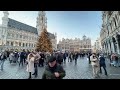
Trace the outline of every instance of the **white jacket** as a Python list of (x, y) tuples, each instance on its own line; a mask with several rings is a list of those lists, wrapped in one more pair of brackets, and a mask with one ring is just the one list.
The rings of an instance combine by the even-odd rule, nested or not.
[(30, 59), (29, 61), (29, 56), (28, 54), (27, 62), (28, 62), (26, 71), (29, 72), (34, 72), (34, 60), (35, 58), (34, 57), (30, 58)]
[(92, 66), (96, 65), (99, 66), (99, 60), (97, 58), (93, 58), (93, 56), (90, 57), (91, 64)]

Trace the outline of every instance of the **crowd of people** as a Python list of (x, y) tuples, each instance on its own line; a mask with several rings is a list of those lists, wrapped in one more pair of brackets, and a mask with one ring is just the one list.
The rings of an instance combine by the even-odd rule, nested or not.
[(90, 65), (91, 63), (93, 70), (93, 77), (96, 77), (94, 78), (99, 77), (99, 73), (102, 73), (102, 68), (101, 70), (102, 66), (104, 70), (106, 76), (108, 76), (106, 68), (106, 64), (105, 61), (108, 60), (109, 60), (110, 66), (119, 67), (120, 67), (120, 55), (116, 54), (118, 53), (113, 53), (106, 55), (107, 54), (103, 54), (97, 53), (99, 54), (93, 53), (94, 54), (90, 54), (88, 55), (89, 63)]
[[(19, 65), (19, 67), (25, 66), (26, 64), (26, 70), (29, 74), (29, 79), (33, 78), (32, 77), (33, 74), (36, 78), (38, 75), (38, 67), (42, 67), (46, 66), (46, 68), (42, 78), (51, 78), (47, 76), (49, 75), (46, 75), (46, 71), (49, 72), (47, 71), (52, 70), (51, 72), (53, 72), (52, 67), (53, 68), (55, 69), (56, 66), (55, 74), (55, 76), (59, 78), (61, 78), (65, 76), (66, 74), (65, 75), (65, 70), (63, 69), (61, 64), (65, 63), (67, 59), (65, 58), (68, 58), (68, 62), (72, 62), (74, 61), (76, 65), (77, 63), (78, 56), (83, 57), (86, 55), (82, 53), (72, 52), (63, 52), (65, 53), (58, 51), (52, 53), (46, 52), (45, 52), (33, 51), (31, 52), (27, 50), (28, 51), (23, 50), (18, 52), (19, 51), (15, 51), (11, 50), (12, 51), (4, 51), (0, 52), (1, 70), (3, 70), (4, 62), (5, 60), (9, 60), (10, 64), (14, 63)], [(63, 74), (58, 75), (58, 71), (59, 72), (62, 71), (61, 73)], [(56, 73), (57, 70), (57, 75)], [(53, 63), (52, 61), (53, 59)], [(50, 74), (50, 72), (48, 73)], [(54, 76), (54, 74), (52, 75)], [(54, 78), (56, 78), (54, 77), (52, 77)]]
[(98, 55), (95, 53), (91, 54), (90, 53), (88, 57), (89, 61), (89, 65), (90, 63), (92, 65), (93, 75), (94, 78), (100, 77), (99, 73), (102, 74), (102, 68), (101, 70), (102, 66), (104, 70), (106, 76), (108, 76), (106, 68), (105, 58), (103, 54)]
[[(19, 67), (26, 65), (26, 70), (29, 74), (29, 77), (27, 78), (31, 79), (33, 74), (35, 77), (35, 79), (38, 75), (38, 67), (44, 67), (45, 65), (45, 70), (43, 74), (42, 79), (63, 79), (61, 78), (65, 77), (66, 73), (61, 64), (66, 63), (66, 60), (68, 60), (68, 62), (75, 62), (75, 66), (77, 63), (78, 57), (82, 58), (87, 56), (88, 58), (89, 64), (93, 65), (92, 66), (93, 73), (93, 77), (99, 77), (99, 73), (102, 73), (102, 69), (101, 68), (103, 67), (105, 74), (107, 77), (106, 63), (105, 64), (106, 57), (105, 59), (104, 54), (86, 53), (70, 52), (64, 52), (57, 51), (52, 53), (46, 52), (33, 51), (31, 52), (27, 50), (28, 51), (23, 50), (20, 52), (10, 50), (12, 51), (4, 51), (0, 52), (0, 62), (1, 70), (5, 69), (3, 68), (5, 60), (9, 60), (10, 64), (14, 63), (19, 64)], [(110, 60), (110, 65), (116, 66), (114, 67), (120, 66), (119, 55), (115, 54), (109, 54), (107, 58), (108, 59)], [(69, 59), (66, 59), (67, 58)]]

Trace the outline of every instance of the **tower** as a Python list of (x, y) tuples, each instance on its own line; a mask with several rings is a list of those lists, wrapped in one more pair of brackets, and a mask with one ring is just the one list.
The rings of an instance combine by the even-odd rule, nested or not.
[(57, 33), (53, 34), (55, 35), (55, 49), (57, 49)]
[(47, 19), (45, 11), (39, 11), (38, 14), (36, 25), (37, 31), (38, 31), (38, 35), (40, 35), (43, 29), (47, 29)]
[(2, 25), (3, 27), (7, 27), (8, 23), (8, 15), (9, 15), (8, 11), (3, 11), (4, 15), (2, 18)]

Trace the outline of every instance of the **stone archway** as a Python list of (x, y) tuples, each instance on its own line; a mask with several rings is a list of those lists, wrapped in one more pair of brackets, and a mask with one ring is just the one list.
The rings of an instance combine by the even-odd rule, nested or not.
[(120, 34), (117, 34), (116, 37), (118, 46), (119, 52), (120, 50)]
[(117, 48), (116, 44), (117, 42), (115, 38), (116, 37), (112, 37), (112, 39), (114, 47), (115, 52), (117, 52)]

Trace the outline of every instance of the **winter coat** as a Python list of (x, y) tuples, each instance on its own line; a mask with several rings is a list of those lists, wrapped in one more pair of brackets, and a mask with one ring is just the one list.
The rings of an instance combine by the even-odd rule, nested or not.
[(100, 62), (99, 60), (100, 66), (106, 66), (105, 62), (105, 58), (104, 57), (100, 57)]
[(14, 60), (14, 54), (12, 53), (10, 53), (9, 58), (10, 60)]
[(66, 59), (66, 53), (64, 53), (63, 56), (64, 59)]
[[(66, 73), (62, 66), (58, 64), (57, 63), (55, 67), (51, 69), (49, 66), (50, 65), (47, 65), (43, 74), (42, 79), (63, 79), (61, 78), (65, 77)], [(54, 73), (57, 72), (60, 74), (60, 77), (57, 78), (57, 76), (56, 78)]]
[(29, 59), (29, 55), (28, 54), (27, 61), (28, 62), (26, 71), (29, 72), (34, 72), (34, 60), (35, 58), (34, 57), (30, 58)]
[(42, 57), (37, 53), (35, 56), (34, 64), (35, 63), (39, 63), (39, 59)]
[(93, 66), (99, 66), (99, 61), (97, 57), (93, 58), (93, 54), (90, 58), (91, 64)]

